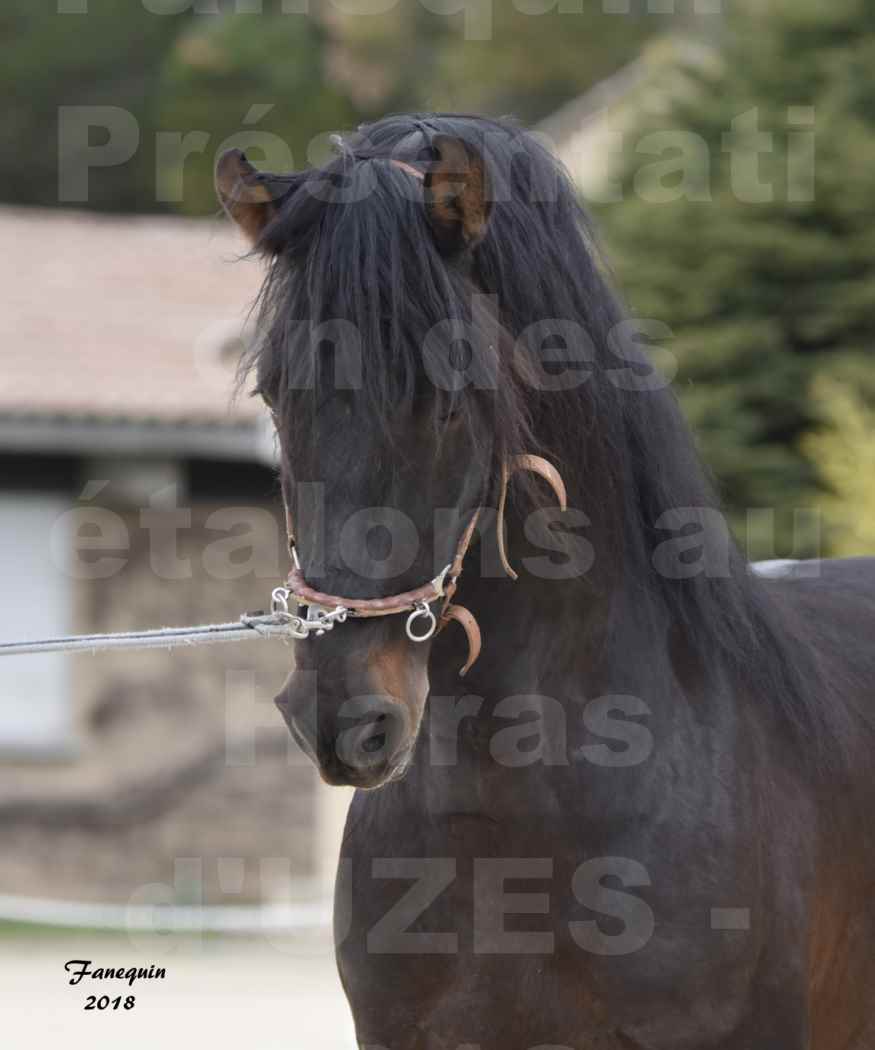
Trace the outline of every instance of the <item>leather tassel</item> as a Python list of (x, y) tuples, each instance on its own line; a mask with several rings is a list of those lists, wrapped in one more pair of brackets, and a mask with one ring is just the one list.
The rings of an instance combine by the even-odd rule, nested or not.
[(522, 454), (513, 457), (502, 464), (502, 480), (496, 524), (497, 540), (499, 555), (503, 569), (510, 578), (515, 580), (519, 577), (510, 564), (507, 556), (504, 518), (508, 485), (511, 475), (520, 470), (531, 471), (547, 481), (557, 498), (560, 510), (564, 512), (567, 508), (567, 492), (562, 478), (558, 470), (544, 458), (531, 454)]
[(460, 670), (459, 675), (464, 676), (479, 657), (482, 646), (481, 632), (474, 616), (467, 608), (449, 603), (444, 610), (441, 617), (442, 625), (450, 620), (454, 620), (460, 624), (465, 631), (468, 642), (468, 659)]

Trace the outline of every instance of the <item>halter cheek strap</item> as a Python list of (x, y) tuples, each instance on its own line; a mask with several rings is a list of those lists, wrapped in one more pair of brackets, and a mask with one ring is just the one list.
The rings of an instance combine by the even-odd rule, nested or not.
[[(482, 645), (482, 636), (475, 617), (467, 608), (452, 603), (464, 562), (482, 512), (482, 505), (474, 512), (459, 541), (453, 560), (432, 580), (414, 589), (387, 597), (365, 599), (344, 597), (315, 590), (306, 582), (297, 556), (292, 515), (287, 504), (286, 517), (289, 548), (294, 563), (288, 577), (287, 587), (274, 590), (274, 611), (288, 615), (294, 637), (307, 638), (312, 632), (319, 636), (350, 617), (371, 617), (409, 613), (406, 626), (408, 638), (415, 642), (425, 641), (454, 621), (464, 629), (468, 643), (468, 657), (459, 674), (464, 676), (478, 658)], [(520, 469), (534, 472), (546, 480), (555, 494), (562, 512), (568, 507), (566, 489), (558, 470), (541, 457), (524, 453), (503, 463), (496, 526), (497, 540), (502, 567), (512, 579), (518, 578), (507, 559), (504, 519), (510, 477)], [(307, 608), (306, 619), (289, 613), (288, 600)], [(441, 599), (443, 603), (437, 617), (429, 606)], [(425, 621), (425, 631), (418, 632), (415, 625), (421, 620)]]

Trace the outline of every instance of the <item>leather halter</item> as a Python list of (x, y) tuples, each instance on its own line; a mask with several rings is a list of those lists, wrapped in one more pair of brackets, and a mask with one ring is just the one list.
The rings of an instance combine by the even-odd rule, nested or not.
[[(425, 641), (455, 619), (465, 630), (469, 648), (468, 657), (459, 674), (465, 675), (480, 654), (482, 642), (481, 633), (475, 617), (465, 607), (452, 603), (464, 562), (483, 508), (477, 508), (461, 536), (453, 560), (432, 580), (414, 589), (383, 598), (348, 598), (315, 590), (306, 583), (297, 556), (291, 511), (286, 505), (286, 517), (289, 547), (294, 563), (287, 580), (287, 588), (278, 589), (274, 597), (283, 592), (279, 600), (284, 606), (289, 598), (308, 609), (307, 621), (302, 621), (303, 632), (299, 637), (308, 637), (307, 622), (318, 636), (349, 617), (372, 617), (408, 613), (407, 635), (414, 642)], [(534, 472), (546, 480), (556, 495), (562, 512), (567, 508), (566, 489), (558, 470), (542, 457), (524, 453), (503, 464), (496, 528), (499, 556), (504, 570), (513, 580), (518, 578), (507, 559), (504, 520), (508, 484), (512, 474), (521, 469)], [(414, 633), (413, 626), (419, 618), (427, 621), (428, 629), (422, 634)], [(443, 603), (436, 618), (429, 606), (441, 599)]]

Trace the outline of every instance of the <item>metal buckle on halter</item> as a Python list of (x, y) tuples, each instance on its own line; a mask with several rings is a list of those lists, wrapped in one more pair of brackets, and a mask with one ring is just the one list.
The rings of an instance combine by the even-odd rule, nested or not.
[[(452, 568), (452, 563), (445, 566), (438, 575), (433, 578), (431, 584), (435, 590), (435, 597), (439, 598), (444, 596), (446, 589), (447, 578)], [(450, 577), (450, 582), (455, 583), (455, 577)]]
[(276, 587), (271, 594), (271, 613), (286, 626), (291, 636), (298, 639), (308, 638), (309, 630), (305, 628), (303, 620), (290, 612), (288, 603), (291, 592), (286, 587)]
[(306, 619), (289, 611), (289, 600), (291, 593), (287, 587), (278, 587), (273, 590), (271, 600), (272, 613), (285, 620), (293, 637), (306, 640), (312, 632), (319, 636), (332, 629), (336, 623), (344, 623), (350, 611), (341, 605), (331, 610), (315, 605), (308, 605)]
[(336, 606), (333, 610), (329, 610), (315, 604), (307, 605), (307, 615), (303, 623), (308, 632), (315, 632), (317, 637), (323, 636), (326, 631), (332, 630), (335, 624), (345, 622), (350, 611), (342, 605)]

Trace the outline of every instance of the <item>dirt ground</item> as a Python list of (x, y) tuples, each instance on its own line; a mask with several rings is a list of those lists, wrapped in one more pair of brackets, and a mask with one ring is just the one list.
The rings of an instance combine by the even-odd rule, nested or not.
[[(63, 1045), (66, 1050), (174, 1050), (178, 1047), (243, 1050), (356, 1050), (349, 1012), (337, 977), (327, 936), (314, 935), (306, 939), (204, 937), (88, 935), (38, 933), (23, 935), (15, 934), (0, 936), (0, 1014), (3, 1046), (9, 1050), (42, 1050)], [(84, 979), (73, 987), (64, 966), (69, 960), (91, 959), (93, 967), (165, 967), (165, 979), (139, 980), (130, 988), (125, 981)], [(84, 1010), (87, 995), (136, 996), (133, 1009)]]

